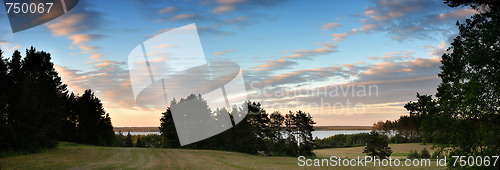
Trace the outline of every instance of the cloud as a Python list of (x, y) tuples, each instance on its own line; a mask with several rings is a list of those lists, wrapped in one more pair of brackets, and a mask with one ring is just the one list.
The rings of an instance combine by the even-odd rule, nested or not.
[(285, 73), (268, 77), (267, 79), (259, 82), (255, 87), (260, 87), (269, 86), (271, 87), (292, 85), (293, 86), (299, 86), (303, 83), (308, 82), (320, 82), (328, 79), (334, 77), (349, 78), (350, 74), (348, 71), (343, 70), (343, 68), (339, 66), (333, 66), (329, 67), (326, 67), (314, 69), (305, 69), (292, 72), (288, 73)]
[(378, 60), (380, 59), (385, 62), (390, 62), (403, 61), (412, 60), (416, 58), (412, 56), (415, 52), (413, 51), (397, 51), (399, 52), (395, 52), (387, 53), (382, 56), (371, 56), (367, 57), (368, 59), (373, 60)]
[(439, 67), (441, 64), (439, 57), (435, 57), (431, 58), (417, 58), (413, 60), (405, 61), (385, 62), (374, 64), (370, 68), (363, 72), (358, 75), (358, 81), (377, 81), (392, 80), (405, 79), (413, 77), (430, 76), (436, 76), (439, 72)]
[(100, 12), (92, 9), (92, 4), (87, 2), (80, 2), (77, 6), (70, 11), (64, 15), (54, 20), (53, 20), (46, 24), (47, 28), (56, 36), (66, 36), (71, 34), (78, 33), (100, 28), (105, 22), (102, 16), (103, 14)]
[(179, 14), (181, 15), (177, 15), (170, 18), (170, 20), (183, 20), (195, 18), (197, 15), (195, 14)]
[[(90, 54), (91, 59), (99, 60), (102, 55), (99, 51), (98, 47), (87, 44), (91, 41), (104, 37), (103, 35), (95, 34), (88, 34), (89, 31), (99, 29), (104, 21), (101, 13), (92, 9), (92, 4), (85, 2), (80, 2), (76, 7), (66, 14), (57, 19), (49, 22), (46, 26), (52, 33), (55, 37), (65, 36), (72, 41), (72, 45), (77, 46), (79, 49), (83, 50), (82, 54)], [(70, 47), (71, 50), (74, 47)]]
[[(138, 11), (142, 13), (144, 18), (151, 20), (154, 22), (172, 22), (172, 21), (184, 23), (184, 21), (189, 22), (195, 22), (199, 27), (199, 33), (212, 36), (216, 38), (223, 38), (230, 35), (234, 35), (235, 29), (244, 29), (250, 25), (268, 20), (274, 19), (273, 17), (266, 14), (264, 9), (280, 6), (286, 3), (288, 0), (233, 0), (199, 1), (188, 1), (181, 3), (158, 0), (151, 0), (148, 3), (144, 3), (133, 1), (134, 7), (139, 9)], [(144, 35), (148, 37), (152, 35)]]
[(436, 46), (432, 45), (427, 45), (423, 47), (426, 48), (430, 51), (429, 54), (429, 55), (439, 57), (441, 57), (443, 53), (448, 52), (446, 53), (450, 53), (453, 51), (447, 51), (447, 48), (451, 45), (445, 41), (441, 41), (440, 45)]
[(267, 63), (257, 66), (250, 68), (254, 71), (271, 71), (285, 69), (291, 68), (291, 66), (296, 65), (297, 65), (297, 62), (292, 61), (283, 59), (278, 59), (280, 60), (270, 60), (264, 61)]
[(323, 43), (319, 43), (323, 47), (311, 50), (307, 49), (295, 50), (294, 52), (295, 54), (289, 56), (285, 56), (282, 58), (295, 59), (310, 59), (310, 57), (314, 56), (330, 54), (331, 53), (337, 52), (336, 47), (337, 49), (337, 45), (330, 42), (327, 42)]
[(266, 0), (217, 0), (216, 2), (217, 6), (212, 10), (212, 14), (213, 13), (220, 15), (231, 12), (236, 11), (242, 12), (242, 11), (258, 9), (264, 7), (274, 6), (278, 4), (282, 4), (284, 2), (289, 0), (270, 0), (272, 1)]
[[(135, 109), (136, 105), (132, 93), (129, 79), (128, 70), (124, 69), (125, 63), (121, 62), (116, 62), (109, 60), (103, 60), (95, 64), (99, 65), (92, 70), (85, 71), (74, 69), (58, 65), (53, 66), (62, 78), (63, 82), (68, 85), (69, 90), (81, 94), (83, 93), (85, 89), (92, 89), (101, 100), (106, 108), (116, 108)], [(102, 64), (102, 67), (98, 66)]]
[(55, 36), (62, 36), (67, 35), (83, 30), (87, 28), (88, 27), (82, 24), (84, 20), (88, 17), (84, 14), (75, 14), (62, 18), (56, 22), (49, 23), (47, 26)]
[(243, 2), (245, 2), (245, 0), (218, 0), (216, 1), (218, 5), (212, 12), (217, 14), (221, 14), (235, 10), (237, 7), (237, 5)]
[(341, 24), (339, 23), (329, 23), (322, 26), (323, 31), (324, 30), (329, 30), (333, 28), (341, 26)]
[(169, 6), (171, 7), (166, 7), (162, 9), (161, 8), (158, 12), (158, 14), (169, 13), (173, 12), (177, 10), (177, 8), (175, 7)]
[(92, 34), (75, 34), (68, 37), (69, 39), (73, 40), (72, 44), (75, 45), (83, 45), (87, 43), (88, 41), (92, 41), (103, 37), (102, 35)]
[(367, 24), (360, 28), (360, 31), (365, 32), (371, 32), (373, 30), (377, 29), (379, 26), (376, 24)]
[(213, 55), (224, 55), (230, 52), (233, 52), (237, 50), (231, 49), (227, 50), (226, 50), (214, 53)]
[(220, 14), (234, 10), (237, 7), (230, 5), (224, 5), (216, 7), (213, 11), (215, 13)]
[[(361, 61), (356, 63), (339, 66), (335, 66), (313, 69), (307, 69), (271, 76), (263, 77), (258, 81), (247, 82), (247, 89), (250, 89), (249, 100), (260, 101), (268, 111), (301, 109), (315, 114), (356, 115), (369, 115), (373, 113), (379, 113), (404, 114), (404, 108), (402, 107), (407, 101), (414, 100), (416, 92), (427, 94), (432, 94), (436, 92), (436, 88), (440, 81), (438, 76), (440, 63), (440, 58), (435, 57), (433, 58), (420, 58), (404, 61), (383, 62), (374, 64), (367, 64)], [(365, 111), (353, 111), (355, 103), (364, 107)], [(347, 106), (350, 102), (351, 106)]]
[(337, 42), (339, 42), (343, 40), (348, 36), (356, 33), (357, 31), (357, 29), (355, 28), (353, 29), (352, 29), (348, 32), (344, 33), (340, 33), (332, 34), (330, 35), (336, 38), (333, 39)]
[(473, 15), (478, 13), (478, 11), (470, 9), (459, 9), (449, 12), (440, 14), (435, 16), (434, 19), (435, 21), (446, 20), (460, 20), (464, 18), (466, 18)]
[[(388, 33), (393, 40), (403, 41), (411, 38), (426, 39), (434, 39), (436, 34), (440, 34), (446, 37), (453, 35), (456, 32), (454, 28), (456, 20), (462, 20), (477, 12), (473, 10), (464, 8), (450, 8), (443, 3), (439, 1), (409, 0), (376, 0), (374, 6), (369, 6), (365, 8), (364, 15), (366, 18), (359, 20), (363, 25), (358, 31), (367, 33), (376, 31)], [(346, 35), (338, 34), (341, 36), (348, 36)]]

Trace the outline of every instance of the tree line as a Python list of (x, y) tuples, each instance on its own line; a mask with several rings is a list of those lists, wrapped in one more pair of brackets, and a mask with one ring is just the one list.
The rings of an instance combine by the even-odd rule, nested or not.
[(99, 99), (95, 96), (91, 90), (87, 90), (80, 96), (68, 92), (67, 87), (62, 81), (54, 67), (52, 62), (50, 53), (42, 51), (38, 51), (33, 47), (27, 49), (24, 58), (17, 49), (9, 59), (3, 58), (3, 51), (0, 50), (0, 144), (0, 152), (11, 152), (24, 151), (33, 152), (38, 151), (43, 148), (48, 148), (56, 146), (60, 140), (99, 145), (112, 145), (114, 135), (109, 115), (105, 112)]
[[(313, 126), (315, 123), (310, 115), (302, 111), (292, 112), (283, 115), (279, 112), (275, 112), (268, 114), (264, 108), (258, 103), (248, 101), (244, 104), (248, 109), (245, 118), (240, 122), (231, 128), (219, 134), (198, 142), (183, 146), (183, 148), (206, 149), (233, 151), (255, 154), (276, 155), (286, 155), (295, 156), (299, 155), (308, 156), (315, 155), (312, 151), (314, 147), (314, 141), (312, 137)], [(171, 108), (180, 103), (190, 100), (195, 100), (202, 101), (203, 105), (201, 108), (208, 108), (206, 102), (201, 95), (190, 94), (186, 99), (182, 99), (178, 102), (172, 101), (170, 106), (162, 114), (160, 130), (162, 139), (161, 142), (162, 147), (171, 148), (175, 148), (180, 147), (179, 141), (175, 127), (173, 123)], [(234, 123), (233, 115), (242, 110), (234, 107), (232, 112), (224, 111), (222, 112), (228, 114)], [(222, 111), (218, 109), (216, 111)]]
[(125, 136), (120, 130), (116, 136), (116, 142), (115, 146), (122, 147), (134, 147), (155, 148), (161, 148), (161, 136), (156, 134), (140, 135), (131, 135), (129, 131)]

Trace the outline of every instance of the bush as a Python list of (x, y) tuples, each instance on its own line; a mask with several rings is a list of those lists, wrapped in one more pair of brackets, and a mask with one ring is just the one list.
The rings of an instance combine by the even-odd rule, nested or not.
[(412, 149), (407, 157), (407, 159), (415, 159), (420, 158), (420, 156), (418, 152), (418, 151), (415, 150), (414, 152)]
[(431, 158), (431, 156), (429, 152), (425, 147), (421, 152), (420, 154), (420, 158)]
[(443, 156), (442, 152), (439, 150), (434, 152), (433, 153), (431, 158), (436, 159), (444, 157)]

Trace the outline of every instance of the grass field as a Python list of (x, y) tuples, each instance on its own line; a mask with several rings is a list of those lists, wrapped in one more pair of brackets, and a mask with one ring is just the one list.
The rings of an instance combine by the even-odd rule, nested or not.
[[(142, 148), (132, 148), (102, 147), (83, 145), (62, 142), (57, 148), (49, 149), (39, 153), (24, 155), (0, 158), (0, 169), (107, 169), (212, 169), (296, 169), (305, 167), (299, 167), (297, 157), (267, 157), (231, 152), (204, 150), (176, 149)], [(343, 148), (321, 149), (314, 151), (319, 158), (328, 158), (331, 156), (337, 156), (353, 158), (360, 156), (366, 156), (362, 153), (363, 147), (355, 147), (353, 148)], [(403, 157), (412, 149), (420, 150), (425, 147), (429, 149), (431, 145), (411, 144), (394, 144), (389, 146), (393, 148), (394, 154)], [(409, 169), (421, 169), (436, 168), (434, 161), (431, 167), (413, 167)], [(342, 169), (357, 169), (360, 167), (335, 167)], [(386, 167), (376, 167), (370, 166), (367, 168), (386, 169)], [(389, 169), (401, 169), (401, 167), (389, 167)], [(325, 168), (333, 168), (331, 167), (322, 167)]]

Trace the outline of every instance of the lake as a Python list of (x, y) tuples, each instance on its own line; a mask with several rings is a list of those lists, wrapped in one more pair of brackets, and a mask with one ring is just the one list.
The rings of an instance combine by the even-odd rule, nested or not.
[[(341, 134), (352, 134), (365, 133), (369, 133), (372, 131), (370, 130), (338, 130), (334, 131), (312, 131), (313, 139), (317, 137), (321, 139), (329, 137), (334, 135)], [(131, 135), (142, 135), (155, 134), (160, 135), (160, 132), (130, 132)], [(123, 132), (122, 131), (123, 135), (127, 135), (128, 132)], [(116, 133), (118, 133), (117, 131)]]
[(326, 138), (332, 136), (339, 134), (354, 134), (365, 133), (369, 133), (372, 131), (370, 130), (336, 130), (334, 131), (314, 131), (312, 132), (313, 138), (314, 140), (317, 136), (320, 139)]

